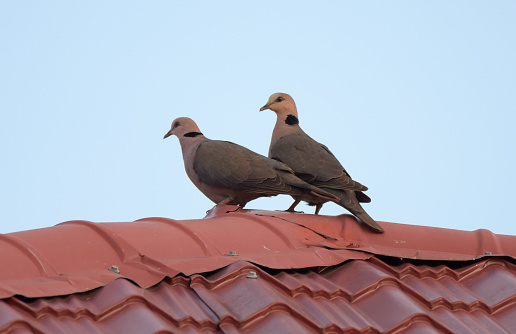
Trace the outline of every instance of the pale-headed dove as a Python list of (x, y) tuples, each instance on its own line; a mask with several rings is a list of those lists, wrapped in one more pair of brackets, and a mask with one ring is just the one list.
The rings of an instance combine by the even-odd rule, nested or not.
[(205, 137), (200, 131), (197, 125), (192, 119), (185, 117), (174, 119), (170, 130), (165, 134), (164, 139), (175, 134), (178, 138), (181, 146), (186, 173), (197, 188), (214, 203), (244, 206), (248, 202), (259, 197), (267, 197), (282, 194), (290, 195), (296, 199), (305, 201), (334, 200), (338, 197), (322, 190), (299, 179), (289, 167), (282, 163), (260, 155), (244, 147), (227, 141), (211, 140)]
[[(267, 103), (259, 111), (270, 109), (276, 113), (277, 119), (272, 135), (269, 151), (269, 158), (283, 162), (295, 171), (296, 175), (303, 180), (319, 188), (336, 195), (339, 199), (335, 203), (345, 208), (377, 232), (384, 232), (381, 226), (372, 219), (359, 203), (370, 202), (370, 198), (361, 191), (367, 191), (367, 187), (353, 180), (336, 158), (325, 145), (320, 144), (305, 133), (299, 125), (297, 110), (294, 100), (290, 95), (283, 93), (276, 93), (271, 95)], [(316, 215), (327, 200), (317, 197), (315, 201), (307, 201), (309, 205), (316, 205)], [(297, 199), (287, 211), (293, 211), (300, 201)]]

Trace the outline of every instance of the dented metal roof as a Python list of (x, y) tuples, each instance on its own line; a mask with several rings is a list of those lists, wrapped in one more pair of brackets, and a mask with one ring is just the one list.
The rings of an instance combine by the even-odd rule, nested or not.
[(71, 221), (48, 228), (0, 235), (0, 298), (0, 334), (12, 331), (51, 333), (154, 333), (162, 331), (200, 333), (274, 332), (278, 329), (283, 332), (309, 333), (322, 331), (368, 333), (390, 332), (503, 333), (516, 332), (516, 237), (494, 234), (486, 230), (462, 231), (382, 222), (385, 233), (377, 234), (360, 225), (351, 215), (329, 216), (238, 209), (232, 206), (218, 206), (211, 210), (205, 219), (179, 221), (163, 218), (148, 218), (126, 223), (95, 223), (83, 221)]

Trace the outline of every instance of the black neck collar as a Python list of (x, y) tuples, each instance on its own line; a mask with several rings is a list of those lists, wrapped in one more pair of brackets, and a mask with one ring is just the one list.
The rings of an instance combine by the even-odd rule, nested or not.
[(291, 114), (289, 114), (285, 120), (285, 123), (288, 125), (298, 125), (299, 123), (299, 121), (297, 117)]
[(189, 132), (185, 134), (184, 133), (184, 137), (195, 137), (200, 135), (204, 135), (200, 132)]

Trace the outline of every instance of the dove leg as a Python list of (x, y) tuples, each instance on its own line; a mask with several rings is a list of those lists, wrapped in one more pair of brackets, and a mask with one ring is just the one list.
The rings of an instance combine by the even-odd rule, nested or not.
[(324, 204), (316, 204), (315, 216), (316, 214), (317, 216), (319, 212), (323, 205)]
[(293, 204), (285, 211), (290, 212), (295, 212), (295, 210), (294, 210), (296, 206), (300, 203), (300, 200), (295, 200)]

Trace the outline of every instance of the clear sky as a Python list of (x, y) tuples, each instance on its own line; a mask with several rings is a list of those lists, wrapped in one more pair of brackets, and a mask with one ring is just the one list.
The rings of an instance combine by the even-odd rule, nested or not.
[[(52, 226), (67, 220), (88, 220), (96, 222), (117, 222), (157, 216), (179, 219), (201, 219), (213, 205), (189, 180), (184, 170), (180, 147), (176, 137), (162, 139), (174, 118), (184, 116), (193, 118), (208, 138), (234, 141), (266, 156), (275, 119), (273, 111), (258, 112), (271, 94), (279, 91), (291, 94), (297, 103), (302, 128), (315, 139), (328, 145), (354, 179), (369, 187), (372, 203), (363, 206), (375, 220), (467, 230), (485, 228), (499, 234), (516, 234), (514, 214), (516, 179), (516, 1), (399, 1), (395, 2), (335, 1), (312, 2), (304, 1), (195, 1), (122, 1), (55, 2), (2, 1), (0, 5), (0, 155), (0, 233)], [(288, 208), (292, 198), (281, 196), (249, 202), (247, 208), (278, 210)], [(321, 209), (321, 215), (339, 215), (347, 211), (330, 202)], [(303, 204), (298, 209), (312, 213), (314, 209)]]

